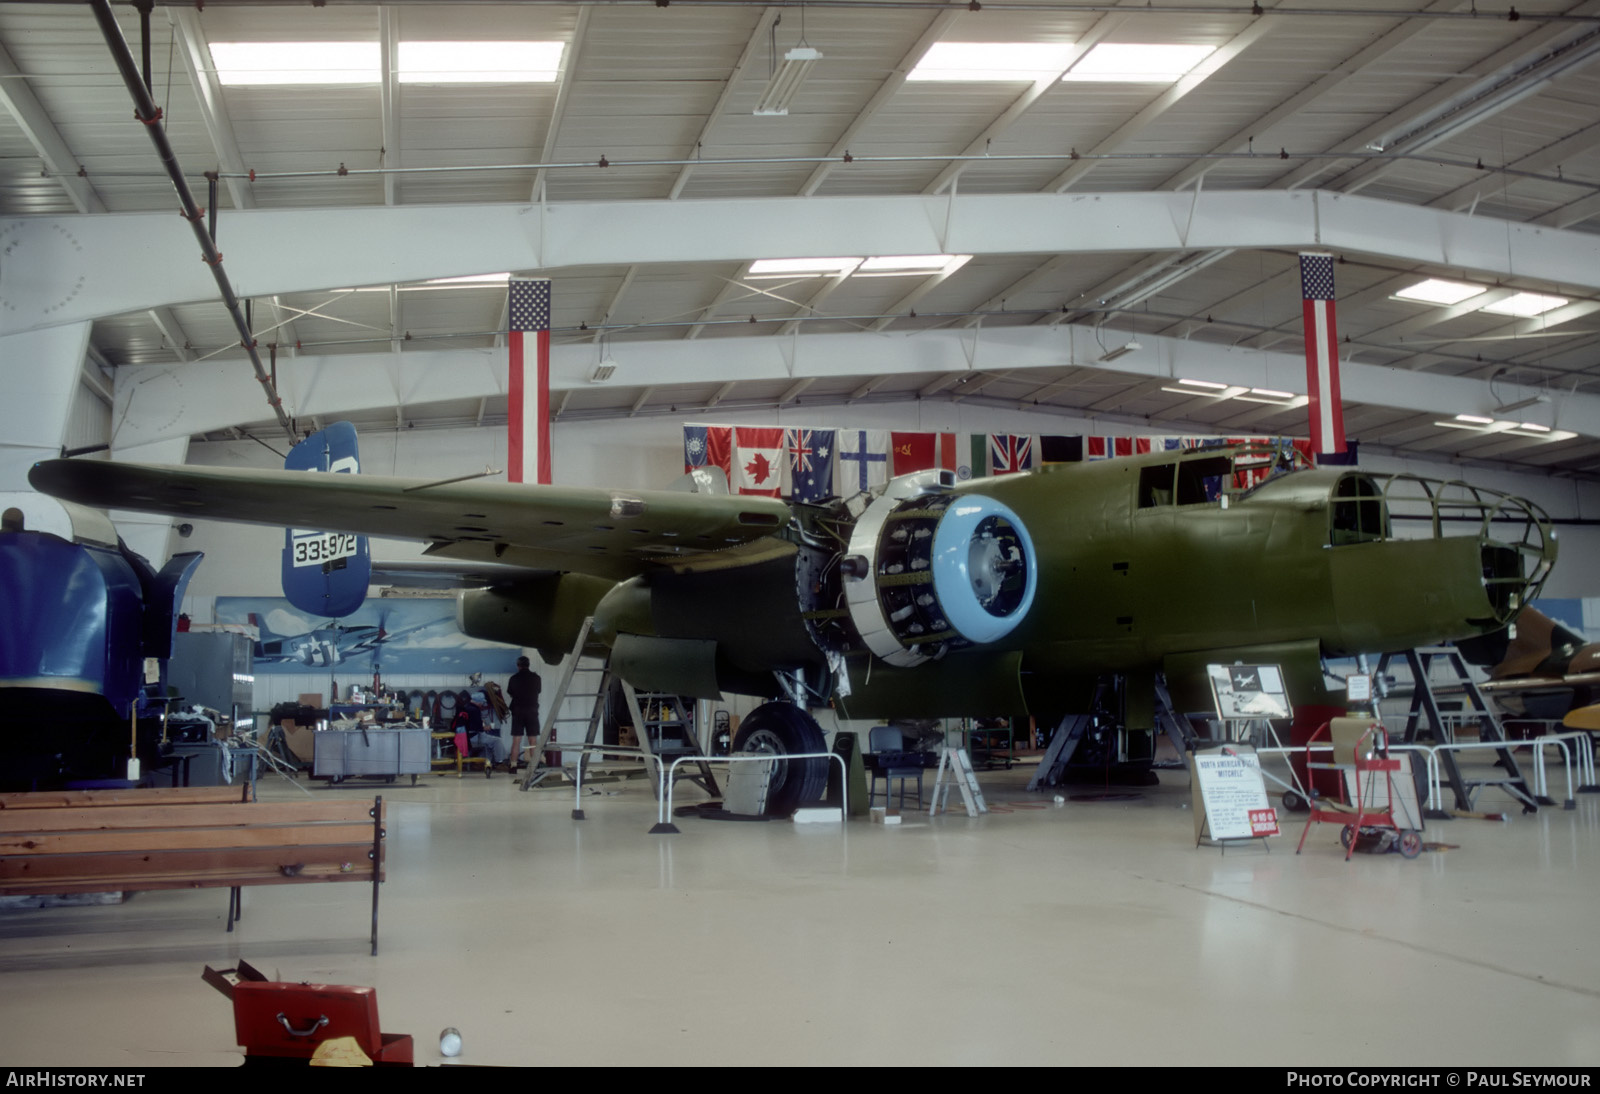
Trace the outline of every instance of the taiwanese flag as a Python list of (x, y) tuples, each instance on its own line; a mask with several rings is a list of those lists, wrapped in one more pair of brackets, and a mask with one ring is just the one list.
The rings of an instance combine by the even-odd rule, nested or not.
[(1338, 342), (1335, 319), (1334, 260), (1331, 254), (1308, 252), (1299, 254), (1301, 271), (1311, 447), (1319, 462), (1330, 456), (1342, 456), (1346, 451), (1338, 368)]
[(786, 494), (799, 502), (817, 502), (833, 496), (835, 430), (786, 429), (784, 433), (785, 477)]
[(897, 477), (903, 475), (934, 468), (936, 464), (936, 434), (915, 432), (891, 432), (891, 450), (893, 461), (893, 475)]
[(989, 474), (998, 475), (1023, 472), (1031, 469), (1034, 464), (1034, 438), (1030, 435), (1013, 435), (1002, 434), (989, 436)]
[(684, 425), (684, 458), (686, 474), (697, 468), (716, 467), (721, 469), (728, 481), (732, 481), (731, 465), (732, 427), (724, 426)]
[(781, 490), (784, 455), (783, 430), (779, 427), (739, 427), (733, 427), (734, 439), (733, 468), (730, 484), (733, 493), (778, 497)]
[[(508, 422), (508, 482), (549, 484), (551, 480), (551, 446), (549, 420), (549, 355), (551, 300), (551, 283), (548, 279), (518, 280), (509, 281), (509, 326), (508, 339), (510, 360)], [(524, 335), (533, 334), (531, 361), (527, 356)]]

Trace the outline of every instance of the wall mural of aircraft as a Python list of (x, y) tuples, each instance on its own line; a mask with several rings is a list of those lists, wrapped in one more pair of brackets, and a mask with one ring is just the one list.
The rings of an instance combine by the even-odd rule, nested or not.
[[(512, 575), (460, 595), (458, 621), (466, 634), (535, 648), (552, 664), (571, 648), (586, 617), (621, 675), (639, 688), (708, 697), (731, 693), (771, 698), (744, 718), (734, 746), (786, 753), (823, 750), (824, 733), (806, 708), (833, 702), (850, 719), (1025, 715), (1053, 725), (1068, 713), (1088, 711), (1106, 679), (1115, 680), (1128, 746), (1105, 760), (1150, 767), (1157, 677), (1163, 675), (1180, 711), (1208, 708), (1207, 663), (1279, 664), (1300, 719), (1323, 719), (1344, 697), (1325, 688), (1323, 658), (1393, 651), (1502, 629), (1545, 582), (1557, 552), (1546, 514), (1525, 500), (1468, 486), (1344, 468), (1289, 469), (1253, 486), (1239, 468), (1261, 463), (1260, 449), (1224, 448), (1153, 454), (957, 483), (949, 472), (920, 472), (848, 499), (815, 506), (759, 497), (647, 491), (55, 460), (35, 465), (29, 479), (42, 492), (79, 503), (199, 518), (421, 539), (433, 558), (516, 567)], [(778, 813), (819, 796), (827, 777), (823, 760), (785, 763), (768, 807)]]

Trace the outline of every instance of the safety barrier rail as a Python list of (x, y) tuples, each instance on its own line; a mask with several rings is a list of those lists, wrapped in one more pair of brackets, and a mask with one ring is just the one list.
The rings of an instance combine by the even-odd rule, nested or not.
[(677, 766), (682, 763), (730, 763), (756, 761), (774, 762), (815, 758), (833, 760), (840, 765), (841, 817), (848, 816), (848, 775), (843, 757), (831, 752), (813, 753), (750, 753), (721, 756), (701, 756), (685, 755), (674, 760), (669, 767), (663, 767), (658, 797), (658, 823), (649, 831), (653, 834), (676, 834), (680, 830), (667, 819), (672, 815), (672, 790), (676, 781), (674, 777)]

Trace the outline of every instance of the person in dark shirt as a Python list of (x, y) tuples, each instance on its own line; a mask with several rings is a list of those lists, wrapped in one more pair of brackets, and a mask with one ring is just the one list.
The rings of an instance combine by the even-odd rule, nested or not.
[(537, 740), (540, 731), (539, 702), (542, 686), (541, 678), (531, 670), (529, 657), (522, 656), (517, 659), (517, 672), (510, 677), (507, 688), (512, 726), (511, 770), (515, 771), (519, 767), (523, 752), (523, 736), (531, 737), (530, 744)]

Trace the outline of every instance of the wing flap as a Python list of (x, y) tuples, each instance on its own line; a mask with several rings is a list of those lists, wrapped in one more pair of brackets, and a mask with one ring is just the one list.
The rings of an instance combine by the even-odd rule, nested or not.
[(43, 493), (88, 505), (202, 519), (344, 531), (425, 541), (435, 553), (539, 568), (583, 572), (617, 579), (764, 538), (784, 528), (790, 514), (777, 499), (658, 491), (628, 491), (475, 481), (446, 483), (365, 475), (320, 475), (271, 470), (158, 466), (82, 460), (47, 460), (33, 466), (29, 482)]

